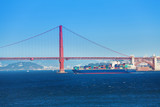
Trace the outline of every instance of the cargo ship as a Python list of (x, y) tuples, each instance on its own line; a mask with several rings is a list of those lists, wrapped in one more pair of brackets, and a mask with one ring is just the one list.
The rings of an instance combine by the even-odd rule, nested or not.
[(131, 73), (136, 72), (136, 71), (135, 67), (131, 64), (114, 64), (116, 65), (111, 64), (107, 64), (107, 65), (91, 66), (77, 66), (73, 67), (73, 70), (72, 71), (76, 74), (120, 74)]

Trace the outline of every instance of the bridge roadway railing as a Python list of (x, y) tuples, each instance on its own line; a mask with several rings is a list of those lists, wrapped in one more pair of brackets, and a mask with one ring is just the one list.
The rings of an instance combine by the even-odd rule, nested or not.
[[(65, 61), (66, 60), (130, 60), (133, 58), (131, 57), (63, 57)], [(59, 57), (0, 57), (0, 60), (59, 60)], [(134, 59), (153, 59), (153, 57), (134, 57)], [(160, 60), (160, 57), (156, 58), (159, 60)]]

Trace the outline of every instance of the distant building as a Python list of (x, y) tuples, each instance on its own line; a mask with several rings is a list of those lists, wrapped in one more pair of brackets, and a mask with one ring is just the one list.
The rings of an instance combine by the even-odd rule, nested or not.
[(43, 70), (58, 70), (59, 68), (59, 67), (47, 66), (43, 66)]

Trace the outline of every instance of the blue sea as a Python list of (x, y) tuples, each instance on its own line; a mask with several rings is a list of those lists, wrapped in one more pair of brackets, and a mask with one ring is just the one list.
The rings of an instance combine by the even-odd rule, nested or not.
[(28, 72), (24, 71), (10, 71), (6, 72), (2, 71), (0, 73), (0, 107), (160, 107), (160, 72), (140, 72), (132, 74), (73, 74), (70, 70), (69, 73), (63, 74), (59, 74), (53, 71), (32, 71)]

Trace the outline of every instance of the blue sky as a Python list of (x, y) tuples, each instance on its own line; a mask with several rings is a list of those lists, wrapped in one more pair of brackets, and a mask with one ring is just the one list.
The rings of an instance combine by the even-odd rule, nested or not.
[[(128, 55), (143, 56), (150, 56), (155, 53), (158, 56), (160, 56), (160, 29), (160, 0), (10, 0), (9, 2), (6, 0), (0, 0), (0, 11), (1, 15), (0, 20), (0, 46), (8, 44), (30, 37), (47, 30), (59, 25), (63, 25), (68, 28), (86, 37), (87, 38), (112, 49), (123, 53)], [(1, 51), (0, 56), (4, 57), (5, 56), (58, 56), (58, 29), (54, 31), (47, 34), (42, 37), (35, 38), (34, 40), (28, 41), (19, 45), (6, 48), (0, 50)], [(119, 55), (108, 51), (93, 45), (87, 41), (83, 40), (64, 30), (64, 51), (65, 56), (119, 56)]]

